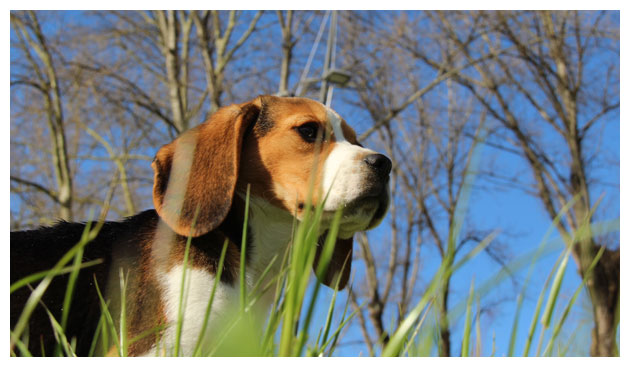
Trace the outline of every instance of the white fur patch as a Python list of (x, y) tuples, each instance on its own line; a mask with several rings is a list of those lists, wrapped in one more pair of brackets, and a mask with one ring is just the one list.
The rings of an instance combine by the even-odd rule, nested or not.
[[(168, 273), (159, 276), (159, 280), (162, 287), (162, 300), (168, 325), (157, 345), (144, 355), (147, 356), (164, 355), (169, 356), (173, 355), (176, 339), (176, 330), (180, 309), (182, 314), (181, 318), (182, 324), (180, 343), (180, 355), (188, 356), (192, 355), (200, 335), (205, 314), (215, 280), (214, 275), (204, 270), (193, 268), (187, 268), (183, 297), (180, 292), (182, 283), (183, 265), (174, 266)], [(238, 310), (239, 300), (239, 293), (238, 288), (224, 283), (219, 283), (216, 290), (204, 338), (204, 345), (218, 336), (216, 331), (221, 329), (220, 322), (230, 317), (230, 311)], [(182, 303), (180, 308), (180, 298)]]
[(250, 197), (250, 210), (249, 225), (254, 243), (248, 266), (256, 280), (272, 261), (274, 261), (269, 275), (274, 275), (279, 271), (283, 256), (291, 239), (293, 220), (293, 216), (286, 211), (275, 206), (263, 199), (256, 197)]
[(333, 110), (327, 107), (327, 116), (330, 123), (332, 127), (334, 136), (337, 142), (345, 142), (346, 140), (345, 136), (341, 127), (342, 121), (341, 117)]

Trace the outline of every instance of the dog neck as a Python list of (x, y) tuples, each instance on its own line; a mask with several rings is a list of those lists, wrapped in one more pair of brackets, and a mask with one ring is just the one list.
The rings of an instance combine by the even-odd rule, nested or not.
[(278, 274), (286, 251), (291, 240), (293, 225), (294, 227), (294, 217), (286, 211), (271, 204), (267, 201), (258, 197), (250, 196), (248, 227), (251, 237), (251, 246), (245, 251), (250, 251), (245, 255), (248, 259), (247, 265), (248, 275), (255, 283), (264, 272), (266, 268), (271, 267), (266, 278), (269, 279)]

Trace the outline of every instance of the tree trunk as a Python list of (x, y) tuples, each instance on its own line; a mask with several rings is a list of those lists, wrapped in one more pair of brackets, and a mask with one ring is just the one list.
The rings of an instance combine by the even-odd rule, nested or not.
[[(170, 10), (165, 13), (161, 11), (156, 12), (157, 23), (161, 32), (162, 38), (162, 49), (167, 77), (167, 85), (173, 118), (173, 122), (179, 133), (188, 129), (188, 123), (186, 117), (186, 112), (185, 99), (182, 93), (180, 75), (182, 64), (186, 64), (187, 60), (180, 60), (179, 47), (180, 46), (179, 21), (175, 12)], [(183, 40), (184, 44), (188, 40)]]
[(282, 59), (280, 71), (279, 89), (278, 92), (280, 96), (289, 96), (288, 88), (288, 84), (290, 73), (290, 67), (292, 59), (292, 53), (294, 44), (292, 30), (293, 10), (287, 10), (286, 15), (286, 21), (283, 16), (282, 11), (278, 11), (278, 16), (281, 27), (283, 39), (282, 46)]
[[(614, 250), (605, 249), (601, 258), (593, 270), (590, 278), (587, 282), (587, 286), (592, 304), (593, 310), (594, 327), (592, 331), (592, 337), (590, 351), (591, 356), (616, 356), (620, 354), (616, 343), (616, 334), (619, 321), (620, 270), (620, 249)], [(598, 251), (600, 246), (594, 246)]]
[[(616, 331), (618, 323), (618, 313), (620, 286), (620, 250), (611, 250), (606, 248), (603, 254), (586, 283), (592, 305), (594, 326), (592, 333), (590, 352), (591, 356), (615, 356), (619, 354), (616, 343)], [(596, 244), (590, 231), (591, 211), (595, 209), (591, 206), (583, 160), (580, 139), (572, 128), (572, 139), (568, 141), (572, 159), (570, 181), (572, 194), (579, 197), (574, 206), (575, 219), (578, 225), (575, 231), (586, 230), (586, 239), (575, 244), (573, 253), (577, 263), (580, 276), (584, 279), (587, 270), (593, 261), (601, 246)], [(577, 121), (572, 120), (571, 126), (577, 126)]]
[[(61, 220), (72, 221), (72, 207), (73, 197), (72, 176), (70, 168), (70, 160), (68, 156), (62, 102), (62, 96), (56, 70), (53, 61), (47, 42), (36, 15), (35, 11), (28, 11), (28, 25), (20, 18), (16, 16), (11, 18), (21, 30), (29, 45), (36, 53), (43, 65), (43, 71), (37, 64), (33, 63), (34, 69), (38, 70), (40, 89), (44, 96), (47, 118), (47, 122), (50, 132), (52, 160), (57, 188), (57, 201), (60, 206), (58, 215)], [(27, 27), (33, 32), (35, 38), (31, 37)]]
[(379, 337), (378, 341), (381, 345), (385, 346), (389, 341), (389, 336), (387, 332), (384, 327), (383, 320), (383, 312), (385, 306), (378, 296), (378, 290), (375, 291), (376, 296), (368, 305), (368, 310), (369, 316), (375, 329), (376, 333)]

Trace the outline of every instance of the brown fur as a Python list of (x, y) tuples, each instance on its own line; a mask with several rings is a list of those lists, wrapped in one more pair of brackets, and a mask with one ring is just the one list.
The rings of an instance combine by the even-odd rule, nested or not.
[[(207, 233), (218, 226), (223, 220), (231, 207), (238, 174), (243, 136), (248, 127), (257, 119), (260, 107), (253, 103), (240, 107), (234, 105), (221, 109), (206, 122), (186, 132), (174, 141), (160, 149), (152, 165), (154, 169), (154, 186), (153, 195), (155, 207), (161, 218), (177, 233), (184, 236), (190, 235), (194, 237)], [(178, 185), (182, 186), (180, 190), (168, 190)]]

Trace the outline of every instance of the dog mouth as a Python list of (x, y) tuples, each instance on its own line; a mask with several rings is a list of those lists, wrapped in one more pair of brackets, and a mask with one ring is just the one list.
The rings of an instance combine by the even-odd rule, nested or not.
[(371, 211), (374, 206), (376, 210), (373, 216), (378, 217), (383, 215), (387, 208), (389, 203), (389, 191), (388, 186), (383, 185), (376, 190), (369, 190), (363, 195), (347, 204), (344, 209), (344, 213), (349, 215), (357, 211)]
[(352, 236), (355, 232), (368, 230), (374, 228), (381, 222), (385, 215), (389, 205), (390, 198), (388, 185), (382, 185), (377, 189), (369, 189), (362, 195), (346, 204), (343, 208), (342, 218), (339, 231), (341, 237), (347, 236), (348, 237)]

